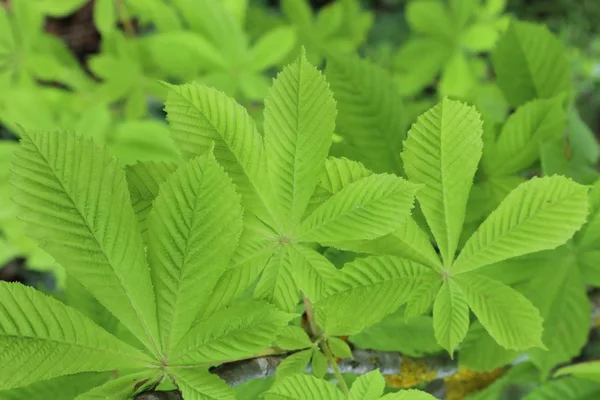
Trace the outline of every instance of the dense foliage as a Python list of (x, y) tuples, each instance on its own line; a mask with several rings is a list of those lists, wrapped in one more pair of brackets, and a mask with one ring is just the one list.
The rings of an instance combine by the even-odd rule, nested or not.
[[(590, 399), (600, 395), (600, 363), (592, 361), (600, 282), (600, 148), (579, 111), (581, 69), (560, 39), (541, 24), (521, 21), (505, 12), (504, 0), (410, 0), (402, 8), (408, 34), (396, 45), (372, 42), (376, 14), (356, 0), (339, 0), (314, 10), (306, 0), (281, 0), (280, 11), (247, 0), (94, 0), (93, 21), (100, 35), (101, 51), (80, 62), (63, 41), (43, 30), (46, 18), (70, 15), (87, 1), (12, 0), (0, 12), (0, 121), (4, 128), (0, 145), (0, 263), (18, 259), (30, 270), (49, 272), (45, 284), (0, 282), (0, 399), (356, 399), (397, 399), (468, 398)], [(470, 373), (475, 387), (452, 391), (452, 384)], [(429, 382), (446, 377), (446, 394), (441, 396)]]

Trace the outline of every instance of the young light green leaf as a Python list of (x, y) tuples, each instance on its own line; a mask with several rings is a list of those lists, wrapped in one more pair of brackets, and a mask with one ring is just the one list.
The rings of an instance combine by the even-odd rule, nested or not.
[(572, 375), (576, 377), (582, 378), (595, 381), (600, 381), (600, 361), (589, 361), (564, 367), (555, 372), (554, 377), (564, 376), (565, 375)]
[(308, 364), (311, 360), (313, 354), (313, 350), (309, 349), (295, 353), (285, 358), (277, 368), (276, 373), (277, 380), (285, 377), (305, 372)]
[(318, 378), (322, 378), (326, 375), (328, 368), (328, 363), (327, 359), (323, 353), (318, 348), (314, 348), (312, 353), (312, 357), (311, 366), (313, 375)]
[(165, 182), (171, 173), (176, 170), (178, 164), (163, 162), (139, 162), (135, 164), (126, 166), (126, 177), (132, 205), (139, 222), (142, 233), (147, 230), (146, 223), (146, 218), (151, 209), (154, 199), (158, 196), (160, 185)]
[(412, 182), (426, 185), (417, 194), (418, 201), (439, 247), (445, 264), (450, 265), (453, 261), (464, 220), (466, 205), (476, 169), (482, 154), (482, 123), (479, 115), (475, 109), (462, 103), (445, 98), (440, 103), (418, 118), (409, 131), (402, 155), (407, 175)]
[(148, 256), (157, 302), (158, 321), (163, 349), (167, 355), (190, 328), (201, 305), (208, 297), (230, 260), (242, 231), (242, 208), (240, 204), (240, 196), (236, 193), (232, 182), (219, 165), (212, 154), (208, 153), (188, 162), (171, 175), (162, 186), (147, 219), (148, 231), (147, 236)]
[(414, 196), (419, 187), (393, 175), (382, 174), (368, 176), (346, 186), (319, 206), (311, 215), (306, 218), (298, 229), (298, 240), (320, 242), (362, 240), (374, 239), (392, 232), (408, 217), (413, 206)]
[(546, 26), (513, 20), (504, 34), (498, 42), (492, 54), (492, 60), (498, 83), (510, 104), (515, 107), (537, 98), (550, 98), (563, 93), (568, 96), (571, 91), (570, 67), (563, 43), (549, 31)]
[(231, 306), (201, 321), (190, 330), (177, 345), (170, 358), (170, 365), (177, 366), (186, 366), (210, 363), (216, 363), (250, 357), (255, 353), (272, 343), (283, 326), (291, 319), (291, 315), (278, 311), (274, 306), (261, 302), (254, 302), (250, 301)]
[(293, 250), (289, 249), (289, 246), (281, 246), (270, 258), (255, 289), (254, 294), (254, 298), (265, 300), (274, 304), (282, 310), (292, 312), (298, 303), (299, 295), (299, 291), (294, 278), (296, 273), (292, 264), (292, 256)]
[(442, 285), (442, 280), (439, 273), (435, 272), (436, 273), (430, 273), (425, 280), (415, 288), (406, 305), (404, 314), (406, 318), (410, 318), (420, 316), (430, 310), (431, 306), (434, 302)]
[(184, 398), (188, 400), (235, 400), (235, 395), (233, 389), (224, 381), (216, 375), (210, 373), (208, 369), (200, 368), (195, 368), (191, 369), (185, 368), (174, 368), (172, 372)]
[(348, 57), (340, 56), (333, 56), (328, 59), (326, 75), (334, 94), (339, 112), (336, 122), (336, 132), (343, 136), (346, 143), (358, 152), (360, 160), (369, 168), (380, 173), (393, 173), (400, 174), (402, 170), (402, 163), (399, 156), (407, 127), (406, 116), (403, 112), (403, 101), (391, 76), (381, 68), (375, 64), (353, 55)]
[(311, 347), (314, 345), (304, 329), (298, 326), (288, 326), (283, 328), (277, 338), (276, 342), (277, 346), (283, 349), (290, 350), (302, 349)]
[(540, 99), (534, 100), (519, 107), (516, 112), (509, 117), (498, 137), (493, 147), (493, 154), (487, 173), (500, 176), (516, 173), (530, 166), (539, 157), (540, 147), (543, 143), (561, 138), (564, 134), (567, 118), (561, 98), (553, 98), (548, 100)]
[(554, 248), (566, 242), (584, 223), (588, 212), (587, 197), (587, 188), (561, 176), (534, 178), (520, 185), (507, 196), (497, 208), (468, 240), (451, 269), (455, 273), (462, 273), (510, 258), (533, 252)]
[(285, 230), (291, 230), (298, 224), (303, 216), (309, 201), (317, 185), (320, 172), (329, 151), (337, 113), (332, 95), (327, 83), (321, 73), (307, 61), (304, 53), (295, 62), (285, 68), (278, 75), (265, 100), (264, 122), (265, 138), (265, 153), (269, 168), (269, 174), (273, 199), (279, 207), (279, 221)]
[(214, 145), (216, 158), (236, 185), (236, 189), (243, 197), (243, 203), (245, 208), (267, 219), (274, 215), (267, 208), (269, 193), (267, 180), (264, 175), (266, 164), (262, 138), (253, 121), (244, 108), (220, 91), (197, 84), (189, 84), (180, 86), (172, 86), (165, 107), (172, 133), (172, 137), (185, 159), (203, 154)]
[(350, 400), (378, 400), (383, 392), (386, 386), (385, 380), (378, 369), (360, 376), (356, 379), (352, 385), (350, 392)]
[(462, 341), (466, 336), (469, 326), (469, 309), (466, 301), (465, 296), (457, 283), (450, 279), (446, 279), (443, 284), (435, 300), (433, 311), (433, 319), (435, 335), (438, 342), (452, 357), (455, 349)]
[(346, 265), (337, 276), (336, 280), (331, 283), (332, 294), (315, 303), (314, 307), (317, 320), (326, 333), (330, 336), (341, 336), (358, 333), (363, 329), (379, 321), (389, 314), (393, 312), (409, 299), (415, 287), (422, 282), (430, 271), (428, 268), (413, 262), (390, 256), (375, 256), (356, 260)]
[(521, 294), (515, 290), (499, 282), (478, 274), (471, 273), (457, 276), (453, 278), (462, 291), (469, 306), (489, 333), (499, 344), (508, 349), (517, 350), (525, 350), (533, 347), (546, 348), (542, 342), (542, 319), (537, 309)]
[(590, 214), (587, 222), (575, 236), (575, 241), (581, 248), (593, 248), (597, 249), (600, 241), (600, 180), (597, 180), (593, 185), (589, 193)]
[(112, 372), (87, 372), (59, 377), (34, 383), (25, 387), (0, 391), (0, 398), (3, 400), (21, 400), (25, 399), (30, 400), (65, 399), (72, 399), (89, 390), (108, 381), (111, 377)]
[(0, 389), (8, 389), (24, 386), (37, 381), (87, 371), (105, 371), (121, 368), (141, 368), (149, 366), (152, 362), (151, 358), (107, 333), (77, 311), (50, 297), (32, 288), (16, 283), (0, 282), (0, 303), (2, 310), (0, 314), (0, 368), (3, 374), (0, 383)]
[(146, 261), (144, 245), (130, 201), (123, 172), (116, 160), (109, 156), (106, 149), (95, 147), (91, 141), (67, 132), (30, 132), (23, 134), (22, 144), (16, 155), (13, 168), (14, 174), (15, 200), (20, 209), (20, 216), (29, 226), (28, 233), (73, 276), (86, 287), (89, 291), (151, 350), (158, 353), (158, 334), (154, 294)]
[(317, 301), (329, 292), (329, 282), (334, 279), (337, 269), (329, 260), (319, 253), (302, 245), (291, 245), (286, 247), (289, 253), (295, 284), (307, 297), (313, 301)]
[(332, 400), (346, 400), (346, 396), (332, 383), (314, 377), (309, 375), (299, 374), (295, 374), (284, 379), (276, 381), (275, 383), (264, 395), (264, 400), (303, 400), (307, 399)]
[(330, 348), (333, 355), (337, 358), (353, 358), (352, 351), (348, 343), (341, 339), (336, 337), (330, 337), (327, 342)]
[(294, 30), (290, 27), (285, 26), (274, 28), (259, 38), (250, 51), (249, 58), (251, 59), (249, 66), (251, 70), (259, 72), (265, 69), (276, 65), (288, 56), (295, 43), (296, 37)]
[(145, 370), (140, 372), (130, 373), (111, 380), (105, 383), (77, 396), (74, 400), (120, 400), (126, 398), (131, 398), (134, 394), (142, 392), (145, 389), (150, 389), (152, 385), (159, 381), (161, 375), (160, 371)]

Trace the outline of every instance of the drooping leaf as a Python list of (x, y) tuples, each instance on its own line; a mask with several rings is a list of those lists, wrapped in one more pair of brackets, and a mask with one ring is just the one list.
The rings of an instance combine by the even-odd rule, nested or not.
[(461, 273), (510, 258), (533, 252), (554, 248), (566, 242), (584, 224), (587, 214), (587, 188), (561, 176), (534, 178), (520, 185), (505, 198), (500, 205), (486, 220), (468, 240), (451, 269), (456, 273)]
[(37, 381), (87, 371), (106, 371), (119, 368), (148, 367), (153, 360), (145, 354), (116, 339), (75, 310), (54, 299), (49, 297), (34, 289), (17, 283), (0, 282), (0, 289), (0, 366), (2, 377), (0, 384), (0, 389), (9, 389), (28, 385)]
[(295, 62), (284, 68), (275, 80), (265, 101), (264, 121), (265, 137), (265, 155), (267, 159), (271, 186), (270, 190), (279, 210), (278, 220), (286, 231), (294, 228), (300, 221), (318, 182), (319, 175), (330, 148), (332, 135), (335, 125), (336, 109), (332, 94), (322, 74), (302, 54)]
[(173, 370), (173, 374), (182, 393), (183, 397), (187, 400), (233, 400), (236, 398), (232, 388), (224, 381), (217, 376), (208, 372), (208, 369), (200, 368), (177, 368)]
[(393, 173), (400, 174), (402, 170), (402, 164), (399, 156), (402, 148), (402, 142), (405, 137), (407, 118), (402, 111), (403, 107), (403, 102), (392, 77), (378, 66), (366, 60), (362, 60), (355, 56), (342, 57), (336, 56), (328, 59), (326, 75), (334, 94), (339, 112), (336, 122), (336, 132), (343, 136), (346, 143), (356, 150), (360, 156), (359, 161), (363, 162), (367, 167), (378, 173)]
[(385, 380), (378, 369), (366, 374), (359, 376), (352, 385), (350, 392), (350, 400), (378, 400), (386, 387)]
[(346, 265), (331, 284), (332, 294), (315, 303), (314, 307), (317, 320), (326, 333), (332, 336), (340, 336), (357, 333), (366, 327), (372, 325), (397, 309), (408, 300), (412, 292), (417, 285), (427, 278), (429, 269), (416, 263), (395, 257), (387, 256), (374, 256), (354, 261)]
[(335, 400), (345, 400), (346, 396), (332, 383), (314, 377), (309, 375), (300, 374), (296, 374), (275, 382), (273, 386), (268, 391), (264, 393), (264, 400), (297, 400), (312, 399)]
[(276, 373), (277, 379), (284, 378), (291, 375), (303, 373), (306, 369), (311, 359), (313, 354), (313, 350), (309, 349), (295, 353), (287, 357), (281, 362), (277, 368)]
[(261, 302), (254, 302), (250, 301), (234, 305), (198, 322), (182, 339), (177, 345), (169, 360), (171, 366), (186, 366), (221, 362), (251, 357), (254, 353), (271, 344), (275, 339), (279, 331), (291, 318), (290, 314), (283, 313), (271, 305)]
[(414, 201), (414, 195), (420, 187), (393, 175), (382, 174), (368, 176), (346, 186), (319, 206), (313, 213), (306, 218), (298, 229), (298, 240), (323, 242), (361, 240), (373, 239), (395, 231), (404, 219), (408, 217)]
[(433, 318), (435, 335), (438, 342), (452, 356), (456, 348), (466, 336), (469, 326), (469, 310), (465, 296), (459, 285), (450, 279), (446, 279), (443, 284), (435, 300), (433, 311)]
[(521, 294), (508, 286), (481, 275), (470, 273), (453, 278), (464, 294), (467, 303), (479, 320), (496, 342), (508, 349), (517, 350), (525, 350), (533, 347), (546, 348), (542, 342), (542, 319), (537, 309)]
[(317, 377), (322, 379), (327, 373), (328, 369), (328, 361), (324, 354), (318, 348), (314, 348), (312, 352), (312, 356), (311, 365), (313, 375)]
[(242, 210), (239, 197), (236, 193), (232, 182), (217, 163), (213, 155), (209, 153), (192, 160), (173, 173), (161, 187), (161, 191), (154, 201), (154, 206), (147, 218), (148, 231), (147, 236), (149, 262), (157, 300), (158, 319), (163, 349), (168, 354), (173, 347), (190, 328), (201, 305), (210, 296), (210, 292), (225, 269), (235, 249), (242, 230)]
[(125, 398), (129, 398), (134, 394), (149, 388), (158, 381), (161, 375), (159, 371), (146, 370), (140, 372), (130, 373), (111, 380), (105, 383), (77, 396), (74, 400), (119, 400)]
[(546, 26), (513, 20), (504, 34), (498, 42), (492, 54), (492, 60), (498, 84), (502, 89), (507, 99), (512, 106), (518, 106), (536, 98), (550, 98), (561, 94), (570, 95), (571, 89), (570, 68), (565, 49), (561, 41), (550, 32)]
[(445, 264), (449, 265), (452, 263), (462, 228), (468, 196), (476, 169), (482, 154), (482, 122), (475, 109), (459, 102), (445, 99), (440, 103), (418, 118), (417, 122), (411, 127), (404, 145), (402, 156), (406, 173), (411, 181), (425, 185), (417, 194), (418, 201), (439, 247)]
[(150, 275), (145, 259), (144, 246), (130, 201), (124, 173), (113, 158), (108, 155), (106, 149), (95, 147), (91, 141), (67, 132), (27, 132), (23, 137), (21, 146), (15, 157), (13, 184), (16, 192), (15, 199), (20, 209), (20, 216), (29, 226), (28, 233), (111, 312), (149, 348), (158, 351), (158, 335), (154, 296)]

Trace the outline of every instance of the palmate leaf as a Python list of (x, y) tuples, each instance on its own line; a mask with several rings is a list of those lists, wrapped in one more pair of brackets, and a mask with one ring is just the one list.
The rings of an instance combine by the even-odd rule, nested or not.
[(443, 282), (439, 275), (435, 274), (431, 274), (428, 279), (423, 281), (413, 292), (406, 305), (404, 314), (406, 318), (410, 318), (420, 316), (429, 311), (436, 298), (443, 283)]
[(191, 369), (180, 368), (173, 371), (173, 374), (182, 393), (183, 397), (187, 400), (235, 400), (235, 395), (232, 388), (224, 381), (217, 376), (212, 374), (206, 369), (197, 368)]
[(172, 86), (165, 107), (172, 133), (172, 137), (185, 159), (203, 154), (214, 145), (214, 155), (236, 185), (237, 191), (242, 195), (244, 207), (263, 218), (273, 222), (274, 212), (265, 207), (269, 199), (268, 180), (264, 173), (267, 169), (262, 137), (245, 109), (223, 93), (211, 88), (197, 84), (188, 84), (180, 86)]
[(317, 185), (320, 172), (330, 147), (337, 112), (333, 98), (327, 83), (321, 73), (309, 63), (303, 53), (297, 61), (286, 67), (278, 75), (265, 100), (264, 122), (265, 136), (265, 153), (267, 160), (272, 193), (279, 210), (279, 220), (284, 230), (290, 231), (301, 221), (309, 201)]
[(433, 312), (433, 320), (436, 339), (441, 346), (452, 356), (456, 348), (466, 336), (469, 326), (469, 310), (465, 296), (458, 284), (450, 279), (446, 279), (436, 297)]
[(428, 268), (416, 263), (396, 257), (386, 256), (372, 256), (347, 264), (330, 284), (332, 293), (314, 304), (315, 314), (317, 320), (326, 333), (331, 336), (340, 336), (359, 333), (362, 329), (379, 321), (389, 314), (393, 312), (409, 299), (411, 294), (419, 284), (430, 279), (432, 273)]
[(147, 230), (146, 223), (146, 218), (152, 207), (152, 203), (158, 195), (161, 184), (166, 181), (170, 174), (177, 168), (177, 164), (165, 162), (139, 162), (134, 165), (126, 166), (126, 177), (132, 205), (139, 222), (142, 233)]
[(570, 95), (571, 89), (570, 69), (563, 43), (549, 31), (547, 27), (530, 23), (513, 20), (504, 34), (497, 43), (492, 55), (492, 61), (498, 84), (511, 105), (515, 107), (537, 98), (551, 98), (561, 94)]
[(170, 356), (169, 365), (175, 368), (212, 364), (252, 357), (254, 353), (270, 345), (275, 339), (279, 331), (294, 316), (282, 312), (273, 306), (263, 302), (249, 301), (234, 305), (198, 322), (182, 339), (177, 345)]
[(13, 168), (14, 174), (15, 200), (20, 210), (20, 216), (29, 226), (28, 233), (72, 275), (81, 283), (142, 342), (158, 354), (158, 334), (154, 296), (142, 240), (129, 198), (124, 174), (115, 160), (108, 155), (106, 149), (95, 147), (91, 141), (67, 132), (23, 132), (22, 144), (16, 155)]
[(321, 254), (306, 247), (301, 245), (286, 246), (290, 254), (290, 259), (293, 267), (294, 277), (297, 286), (307, 297), (313, 301), (317, 301), (329, 292), (329, 284), (335, 277), (337, 270), (331, 262)]
[(326, 75), (334, 94), (339, 112), (336, 122), (336, 132), (343, 136), (347, 144), (356, 150), (360, 156), (360, 161), (375, 172), (400, 174), (402, 170), (402, 164), (399, 156), (405, 136), (407, 118), (401, 111), (403, 107), (403, 101), (396, 88), (396, 84), (391, 76), (377, 65), (356, 56), (333, 56), (328, 59)]
[(180, 168), (161, 186), (161, 190), (147, 219), (149, 230), (147, 236), (149, 262), (157, 299), (158, 322), (164, 352), (168, 353), (190, 328), (201, 305), (207, 298), (229, 261), (235, 249), (242, 230), (242, 210), (239, 196), (235, 192), (233, 184), (219, 165), (211, 152), (190, 161)]
[(254, 291), (254, 297), (258, 299), (262, 299), (274, 304), (282, 310), (291, 312), (295, 309), (298, 302), (299, 294), (299, 289), (294, 278), (295, 273), (293, 269), (291, 251), (288, 246), (280, 246), (272, 255), (264, 269), (260, 279)]
[(517, 350), (524, 350), (534, 347), (545, 349), (542, 339), (542, 319), (537, 309), (521, 294), (515, 290), (499, 282), (478, 274), (471, 273), (457, 276), (453, 278), (462, 291), (467, 303), (479, 320), (496, 342), (508, 349)]
[(587, 188), (561, 176), (534, 178), (520, 185), (507, 196), (497, 208), (468, 240), (451, 269), (455, 273), (463, 273), (483, 266), (528, 253), (554, 248), (566, 242), (584, 224), (587, 214)]
[(298, 229), (298, 240), (307, 241), (325, 242), (375, 239), (380, 236), (393, 232), (408, 216), (413, 205), (414, 195), (420, 187), (393, 175), (382, 174), (368, 176), (346, 186), (319, 206), (314, 212), (305, 219)]
[(264, 395), (264, 400), (302, 400), (306, 399), (339, 400), (347, 400), (346, 396), (337, 388), (335, 384), (314, 377), (309, 375), (300, 374), (296, 374), (277, 381)]
[(543, 143), (561, 138), (566, 125), (567, 117), (560, 98), (547, 99), (539, 99), (529, 102), (518, 108), (516, 112), (509, 117), (492, 148), (492, 159), (486, 172), (491, 175), (507, 175), (516, 173), (530, 166), (539, 157), (540, 147)]
[(411, 181), (426, 185), (417, 194), (418, 201), (439, 247), (445, 264), (450, 265), (454, 258), (464, 219), (466, 206), (474, 175), (482, 153), (482, 123), (478, 113), (474, 109), (459, 102), (444, 99), (440, 103), (418, 118), (417, 122), (411, 127), (404, 145), (402, 156), (405, 166), (405, 172)]
[(100, 328), (77, 311), (34, 289), (17, 283), (1, 282), (0, 287), (0, 367), (2, 374), (0, 389), (7, 389), (24, 386), (37, 381), (80, 372), (93, 371), (106, 371), (119, 368), (142, 368), (152, 365), (152, 359), (143, 353), (118, 340)]

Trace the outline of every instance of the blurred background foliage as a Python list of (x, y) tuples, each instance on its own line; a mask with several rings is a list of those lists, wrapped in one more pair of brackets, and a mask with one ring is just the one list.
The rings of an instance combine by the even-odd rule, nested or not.
[[(181, 157), (170, 139), (162, 105), (167, 95), (165, 83), (200, 82), (223, 91), (245, 106), (261, 127), (263, 101), (272, 78), (305, 47), (309, 60), (325, 70), (334, 93), (356, 94), (341, 101), (333, 154), (358, 159), (377, 172), (403, 173), (398, 157), (401, 140), (416, 117), (446, 95), (475, 105), (484, 117), (486, 134), (494, 137), (519, 118), (515, 110), (528, 100), (516, 90), (508, 90), (506, 74), (521, 73), (519, 69), (492, 68), (493, 58), (511, 59), (510, 49), (532, 46), (527, 38), (544, 37), (540, 52), (550, 51), (557, 62), (550, 70), (567, 64), (563, 99), (554, 98), (557, 92), (532, 96), (541, 99), (529, 112), (552, 110), (567, 115), (562, 129), (523, 161), (529, 168), (513, 168), (505, 161), (514, 156), (490, 158), (475, 183), (466, 222), (474, 228), (517, 184), (533, 174), (555, 172), (566, 174), (587, 185), (598, 179), (600, 120), (600, 0), (87, 0), (3, 0), (0, 9), (0, 269), (0, 279), (18, 280), (47, 289), (62, 289), (69, 283), (61, 267), (27, 238), (12, 203), (9, 179), (10, 159), (21, 129), (72, 130), (106, 144), (124, 165), (142, 161), (177, 161)], [(461, 354), (466, 364), (486, 370), (501, 366), (516, 355), (498, 351), (496, 360), (477, 358), (484, 340), (475, 324), (470, 332), (471, 342)], [(403, 334), (430, 345), (432, 338), (428, 323), (408, 326)], [(496, 398), (497, 393), (518, 383), (521, 375), (514, 373), (495, 382), (491, 391), (476, 398)], [(329, 250), (324, 253), (339, 266), (354, 254)], [(379, 98), (396, 107), (385, 115), (377, 109)], [(514, 19), (546, 25), (555, 35), (548, 35), (542, 25), (510, 24)], [(369, 59), (368, 67), (348, 61), (347, 56)], [(373, 108), (371, 118), (361, 114), (367, 106)], [(490, 169), (501, 172), (493, 176), (485, 176)], [(513, 275), (502, 276), (510, 285)], [(532, 381), (527, 378), (519, 391)]]

